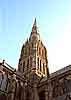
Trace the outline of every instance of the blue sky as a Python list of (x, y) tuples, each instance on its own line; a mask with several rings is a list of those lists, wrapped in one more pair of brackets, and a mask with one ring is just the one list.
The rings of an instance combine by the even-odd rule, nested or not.
[(38, 27), (41, 37), (41, 38), (47, 48), (48, 54), (48, 59), (50, 72), (53, 72), (61, 68), (66, 66), (67, 65), (71, 64), (71, 37), (70, 39), (71, 35), (71, 0), (35, 0), (0, 0), (0, 59), (5, 59), (8, 64), (9, 64), (15, 68), (17, 68), (19, 56), (20, 56), (21, 48), (23, 44), (27, 38), (28, 37), (29, 37), (34, 20), (35, 16), (37, 20), (37, 22)]

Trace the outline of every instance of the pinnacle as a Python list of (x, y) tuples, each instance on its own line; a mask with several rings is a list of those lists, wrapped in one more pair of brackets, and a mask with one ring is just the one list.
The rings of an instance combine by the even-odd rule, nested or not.
[(32, 29), (32, 34), (34, 30), (36, 34), (37, 32), (37, 27), (36, 23), (36, 19), (35, 17), (34, 23)]
[(33, 25), (34, 26), (36, 26), (36, 17)]
[(37, 26), (36, 18), (35, 18), (32, 28), (32, 29), (31, 33), (30, 38), (33, 36), (39, 37), (38, 36), (40, 37)]

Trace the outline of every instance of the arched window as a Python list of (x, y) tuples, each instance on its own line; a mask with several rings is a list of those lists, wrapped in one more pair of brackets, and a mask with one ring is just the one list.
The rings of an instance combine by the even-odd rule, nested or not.
[(27, 48), (24, 48), (24, 53), (26, 56), (27, 52)]
[(71, 100), (71, 99), (70, 95), (67, 95), (65, 99), (66, 100)]
[(32, 41), (32, 49), (34, 45)]
[(29, 58), (27, 61), (27, 72), (29, 69)]
[(20, 73), (21, 71), (22, 63), (20, 61), (20, 63), (18, 69)]
[(42, 50), (42, 56), (44, 56), (44, 50)]
[(37, 69), (39, 69), (39, 57), (37, 60)]
[(7, 77), (6, 72), (3, 76), (3, 78), (1, 86), (1, 90), (5, 91), (7, 82)]
[(1, 71), (0, 73), (0, 88), (1, 88), (3, 77), (3, 75)]
[(29, 46), (29, 54), (31, 54), (31, 48)]
[(41, 55), (41, 48), (39, 46), (39, 55)]
[(43, 62), (43, 72), (45, 75), (45, 67)]
[(37, 44), (37, 56), (39, 53), (39, 46)]
[(41, 59), (40, 61), (40, 72), (41, 70)]
[(24, 73), (25, 63), (25, 62), (23, 62), (23, 71)]

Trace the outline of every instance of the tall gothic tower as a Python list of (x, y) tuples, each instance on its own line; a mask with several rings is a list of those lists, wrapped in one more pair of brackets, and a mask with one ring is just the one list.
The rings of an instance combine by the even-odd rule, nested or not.
[(37, 30), (36, 17), (32, 28), (32, 29), (29, 39), (26, 39), (28, 40), (24, 43), (26, 44), (23, 44), (20, 57), (18, 67), (18, 71), (24, 74), (25, 75), (29, 76), (31, 73), (34, 73), (38, 75), (39, 76), (43, 75), (44, 76), (48, 76), (49, 73), (48, 66), (47, 51), (40, 38), (39, 32)]

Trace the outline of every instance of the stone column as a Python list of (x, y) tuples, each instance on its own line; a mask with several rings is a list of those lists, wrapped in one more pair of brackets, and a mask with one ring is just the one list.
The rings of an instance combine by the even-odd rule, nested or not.
[(46, 87), (45, 92), (45, 100), (48, 100), (49, 99), (48, 94), (48, 89)]
[(14, 75), (12, 76), (11, 77), (9, 85), (8, 90), (7, 100), (14, 100), (15, 89), (16, 83), (15, 76)]
[(26, 100), (26, 87), (24, 83), (23, 90), (23, 100)]
[(37, 84), (34, 84), (33, 87), (33, 91), (34, 89), (33, 94), (33, 100), (39, 100), (39, 98), (37, 88)]
[(49, 95), (48, 96), (49, 100), (52, 100), (52, 91), (53, 89), (51, 84), (51, 80), (48, 80), (48, 87)]

